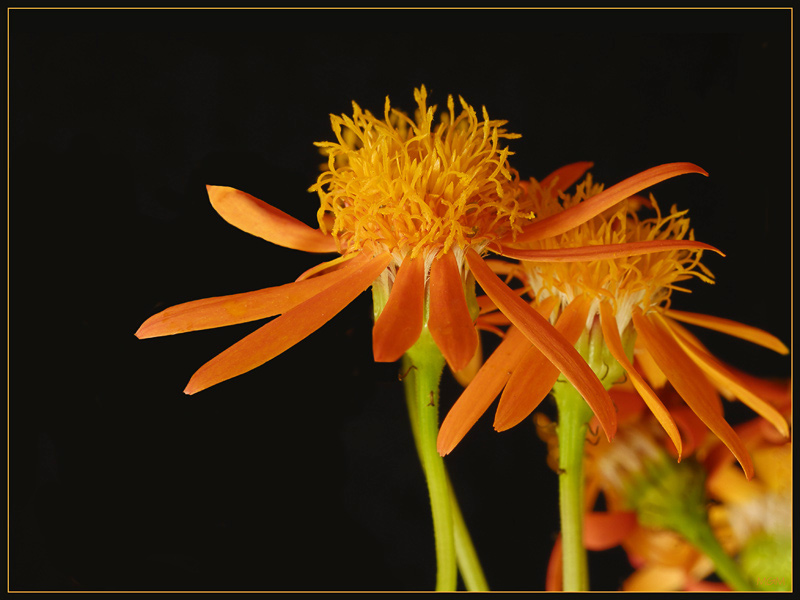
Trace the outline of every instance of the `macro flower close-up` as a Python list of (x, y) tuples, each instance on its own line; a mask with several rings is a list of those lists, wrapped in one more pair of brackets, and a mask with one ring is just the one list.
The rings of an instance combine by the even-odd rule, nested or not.
[[(434, 127), (435, 106), (428, 107), (425, 86), (415, 91), (416, 121), (391, 107), (387, 97), (383, 121), (354, 105), (354, 117), (330, 117), (339, 142), (318, 144), (329, 154), (327, 167), (311, 190), (320, 193), (319, 229), (313, 229), (255, 197), (232, 188), (208, 185), (209, 198), (216, 211), (229, 223), (275, 244), (307, 252), (338, 252), (340, 256), (302, 273), (295, 282), (274, 288), (192, 302), (168, 309), (149, 318), (136, 333), (140, 339), (248, 322), (281, 315), (201, 367), (187, 384), (186, 393), (194, 393), (258, 367), (317, 330), (372, 284), (376, 318), (373, 334), (373, 349), (376, 361), (395, 362), (417, 341), (425, 325), (453, 371), (465, 369), (479, 346), (474, 321), (478, 309), (474, 291), (476, 279), (496, 305), (549, 360), (584, 393), (595, 408), (609, 437), (614, 433), (614, 417), (604, 389), (571, 344), (497, 278), (480, 256), (487, 248), (501, 255), (513, 251), (508, 244), (558, 235), (647, 186), (684, 173), (703, 173), (695, 164), (675, 163), (653, 168), (612, 187), (582, 205), (548, 219), (538, 219), (530, 207), (530, 197), (507, 162), (508, 149), (499, 147), (502, 139), (518, 137), (503, 130), (504, 121), (479, 120), (474, 109), (461, 99), (462, 112), (456, 116), (452, 96), (440, 123)], [(597, 245), (565, 253), (568, 260), (601, 257), (657, 251), (663, 246), (708, 247), (695, 241)], [(550, 177), (548, 191), (555, 195), (574, 167)], [(545, 251), (542, 260), (564, 260), (560, 247)]]
[(383, 8), (12, 8), (8, 10), (9, 182), (9, 592), (134, 593), (504, 592), (622, 590), (781, 590), (791, 586), (791, 404), (792, 348), (791, 9)]

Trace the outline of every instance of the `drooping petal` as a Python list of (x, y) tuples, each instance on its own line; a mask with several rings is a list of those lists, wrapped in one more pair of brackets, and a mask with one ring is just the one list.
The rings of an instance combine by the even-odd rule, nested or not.
[(505, 338), (488, 358), (473, 379), (447, 414), (441, 426), (437, 440), (437, 451), (443, 456), (450, 453), (488, 408), (500, 392), (525, 351), (530, 345), (528, 339), (517, 329), (512, 326), (507, 333)]
[(583, 397), (598, 418), (609, 440), (615, 435), (617, 422), (613, 404), (607, 392), (595, 374), (573, 346), (547, 321), (503, 283), (485, 264), (480, 256), (471, 247), (466, 254), (468, 264), (477, 281), (500, 309), (551, 362), (553, 362)]
[(748, 479), (753, 477), (753, 463), (743, 443), (715, 406), (719, 401), (716, 390), (700, 369), (686, 354), (661, 322), (647, 317), (637, 308), (633, 314), (634, 325), (643, 344), (678, 393), (695, 413), (724, 444), (730, 449), (741, 465)]
[(540, 184), (543, 189), (547, 189), (554, 185), (553, 191), (557, 192), (563, 192), (584, 175), (584, 173), (594, 166), (592, 162), (585, 161), (583, 162), (577, 162), (563, 166), (557, 169), (543, 179)]
[[(494, 428), (498, 431), (504, 431), (516, 425), (528, 417), (550, 392), (560, 373), (557, 367), (533, 345), (528, 350), (511, 376), (502, 394), (495, 417)], [(557, 321), (555, 327), (571, 345), (575, 344), (584, 330), (588, 314), (589, 304), (583, 295), (567, 305)]]
[(667, 379), (650, 354), (641, 346), (641, 342), (637, 339), (634, 350), (634, 368), (644, 376), (653, 389), (662, 389), (667, 383)]
[[(462, 387), (466, 388), (476, 375), (483, 364), (483, 349), (480, 337), (478, 335), (478, 344), (474, 354), (468, 365), (459, 371), (451, 371), (455, 379)], [(502, 338), (505, 335), (500, 329), (488, 329)], [(476, 321), (476, 328), (481, 328)]]
[[(670, 413), (682, 433), (683, 451), (686, 456), (690, 456), (704, 441), (708, 435), (708, 428), (692, 410), (687, 406), (678, 406), (672, 409)], [(728, 455), (732, 456), (728, 451)]]
[(281, 314), (325, 290), (348, 275), (352, 271), (351, 264), (347, 267), (315, 278), (250, 292), (204, 299), (188, 302), (171, 307), (147, 319), (135, 334), (140, 339), (149, 338), (220, 327), (248, 322)]
[(784, 355), (789, 353), (789, 349), (775, 336), (760, 329), (734, 321), (714, 316), (670, 309), (666, 311), (666, 315), (676, 320), (724, 333), (762, 346)]
[(207, 190), (213, 207), (227, 222), (244, 231), (278, 245), (307, 252), (332, 253), (337, 250), (334, 237), (312, 228), (274, 207), (246, 193), (230, 187), (208, 185)]
[(682, 443), (680, 434), (676, 424), (670, 413), (655, 393), (645, 381), (628, 359), (625, 353), (612, 309), (610, 304), (606, 302), (600, 302), (600, 319), (605, 343), (611, 354), (620, 364), (628, 375), (633, 385), (648, 407), (669, 436), (678, 451), (678, 461), (682, 454)]
[(561, 234), (585, 222), (619, 202), (640, 191), (667, 179), (683, 174), (692, 173), (707, 174), (704, 170), (693, 164), (684, 162), (664, 164), (644, 171), (621, 182), (586, 200), (559, 213), (535, 221), (524, 228), (514, 239), (511, 233), (498, 241), (502, 244), (529, 242)]
[(429, 287), (430, 293), (428, 327), (433, 338), (452, 370), (459, 371), (467, 365), (473, 356), (478, 342), (478, 335), (468, 308), (461, 276), (454, 254), (447, 252), (436, 257), (431, 265)]
[(377, 362), (393, 362), (399, 359), (418, 339), (423, 327), (424, 296), (425, 288), (425, 271), (423, 258), (410, 259), (410, 253), (403, 261), (397, 273), (388, 301), (375, 323), (373, 330), (373, 349), (374, 357)]
[(772, 424), (781, 434), (785, 438), (789, 438), (789, 427), (787, 421), (776, 408), (758, 396), (757, 392), (749, 388), (746, 381), (727, 369), (725, 365), (708, 352), (694, 344), (681, 332), (682, 328), (664, 319), (667, 326), (681, 346), (715, 384), (726, 387), (732, 391), (737, 398)]
[(363, 265), (347, 272), (347, 275), (326, 289), (263, 326), (238, 342), (201, 367), (192, 377), (184, 391), (188, 394), (193, 394), (211, 386), (249, 371), (265, 363), (294, 345), (318, 329), (348, 305), (375, 280), (391, 261), (391, 254), (385, 253), (371, 259)]
[(761, 398), (768, 401), (780, 410), (787, 406), (791, 403), (792, 391), (791, 381), (776, 381), (760, 379), (744, 372), (738, 370), (731, 366), (726, 364), (727, 370), (732, 373), (757, 395)]
[(491, 250), (507, 257), (522, 260), (548, 263), (563, 262), (580, 262), (636, 256), (645, 254), (678, 250), (709, 250), (725, 256), (721, 251), (708, 244), (691, 240), (655, 240), (657, 241), (633, 242), (614, 244), (607, 244), (578, 247), (531, 250), (517, 249), (506, 246), (490, 246)]

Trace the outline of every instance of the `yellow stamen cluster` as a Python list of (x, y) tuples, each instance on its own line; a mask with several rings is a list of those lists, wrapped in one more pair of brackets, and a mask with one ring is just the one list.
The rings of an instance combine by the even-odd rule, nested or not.
[(331, 115), (332, 126), (338, 141), (317, 143), (328, 155), (327, 168), (309, 190), (318, 192), (321, 202), (318, 217), (321, 228), (334, 234), (342, 253), (370, 247), (377, 251), (389, 250), (398, 258), (410, 253), (413, 258), (424, 250), (447, 251), (452, 248), (482, 247), (490, 241), (512, 231), (518, 231), (535, 215), (523, 212), (518, 201), (522, 193), (517, 174), (508, 164), (509, 149), (500, 147), (500, 140), (520, 137), (501, 128), (507, 121), (490, 120), (484, 107), (482, 121), (478, 120), (475, 110), (459, 97), (463, 111), (456, 117), (453, 97), (448, 97), (448, 111), (442, 114), (439, 123), (434, 127), (435, 106), (426, 106), (427, 93), (423, 85), (414, 95), (418, 106), (414, 120), (391, 106), (387, 96), (383, 121), (353, 103), (354, 117)]
[[(668, 309), (672, 290), (691, 291), (676, 285), (682, 281), (695, 277), (713, 284), (713, 275), (700, 261), (702, 254), (701, 250), (674, 250), (636, 256), (584, 262), (547, 263), (522, 262), (530, 287), (539, 302), (550, 296), (560, 297), (564, 306), (583, 292), (594, 299), (589, 318), (591, 322), (601, 301), (609, 301), (614, 308), (620, 331), (624, 330), (630, 320), (633, 308), (638, 305), (644, 312)], [(678, 211), (674, 205), (667, 216), (663, 216), (653, 196), (649, 201), (656, 214), (654, 218), (640, 219), (636, 212), (645, 199), (632, 198), (559, 236), (532, 243), (531, 248), (548, 249), (645, 241), (695, 239), (685, 211)], [(575, 195), (561, 195), (560, 199), (539, 188), (537, 182), (531, 181), (529, 194), (533, 202), (532, 207), (540, 218), (554, 214), (585, 200), (602, 191), (602, 185), (593, 183), (590, 175), (577, 187)]]

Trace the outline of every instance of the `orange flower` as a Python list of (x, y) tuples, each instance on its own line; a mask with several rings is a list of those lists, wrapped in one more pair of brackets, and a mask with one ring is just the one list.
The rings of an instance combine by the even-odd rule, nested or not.
[[(376, 361), (395, 362), (415, 343), (425, 325), (454, 372), (464, 368), (472, 358), (478, 345), (474, 289), (476, 279), (500, 310), (592, 402), (609, 437), (615, 430), (614, 409), (602, 385), (574, 348), (550, 323), (519, 298), (488, 267), (481, 256), (489, 250), (502, 254), (514, 241), (561, 233), (649, 185), (685, 173), (705, 173), (693, 164), (677, 163), (651, 169), (608, 190), (579, 207), (550, 219), (538, 220), (525, 204), (529, 199), (508, 163), (509, 149), (501, 147), (501, 140), (519, 137), (502, 129), (505, 121), (490, 120), (484, 108), (481, 121), (473, 108), (460, 98), (462, 111), (457, 115), (452, 97), (438, 124), (434, 125), (435, 106), (428, 107), (425, 87), (414, 91), (418, 109), (414, 119), (392, 108), (387, 97), (383, 120), (353, 104), (353, 116), (330, 116), (337, 142), (318, 143), (328, 155), (327, 167), (310, 189), (320, 196), (319, 229), (313, 229), (255, 197), (229, 187), (207, 186), (213, 208), (230, 224), (273, 243), (306, 252), (338, 252), (340, 256), (308, 270), (294, 282), (257, 291), (196, 301), (172, 307), (148, 319), (136, 333), (140, 339), (248, 322), (280, 315), (199, 368), (184, 391), (192, 394), (264, 364), (322, 326), (371, 285), (377, 314), (372, 338)], [(571, 166), (546, 179), (550, 193), (558, 193), (576, 169)], [(621, 249), (598, 246), (587, 251), (601, 257)], [(643, 250), (632, 245), (631, 252)]]
[[(728, 555), (740, 554), (752, 540), (762, 541), (766, 531), (773, 540), (786, 534), (791, 510), (791, 442), (776, 434), (774, 427), (761, 417), (735, 427), (736, 432), (759, 467), (757, 478), (747, 481), (740, 469), (733, 469), (731, 453), (705, 427), (670, 387), (660, 391), (687, 442), (684, 446), (684, 457), (693, 456), (692, 464), (677, 464), (669, 460), (665, 450), (674, 456), (677, 452), (639, 396), (627, 386), (612, 388), (611, 394), (619, 410), (620, 434), (611, 444), (599, 436), (586, 446), (585, 515), (584, 543), (588, 550), (604, 550), (622, 545), (636, 571), (622, 584), (625, 591), (648, 591), (729, 589), (727, 584), (702, 581), (716, 569), (714, 563), (679, 532), (649, 522), (665, 521), (665, 512), (652, 513), (663, 499), (678, 508), (677, 495), (690, 506), (692, 492), (705, 491), (699, 503), (703, 510), (708, 502), (705, 495), (717, 502), (710, 506), (708, 517), (715, 536)], [(557, 464), (557, 440), (554, 426), (544, 415), (536, 414), (536, 425), (539, 436), (548, 443), (548, 463)], [(757, 586), (757, 578), (783, 577), (786, 554), (782, 556), (760, 557), (761, 572), (747, 573)], [(559, 538), (553, 548), (547, 574), (547, 590), (561, 589), (561, 547)], [(778, 412), (785, 415), (790, 408), (789, 386), (763, 381), (773, 391), (771, 403)], [(606, 511), (592, 511), (601, 492), (605, 496)], [(785, 552), (788, 545), (771, 544)], [(764, 560), (772, 560), (766, 570)]]
[[(786, 420), (767, 401), (763, 385), (717, 360), (678, 321), (694, 324), (743, 338), (784, 354), (789, 350), (777, 338), (761, 330), (717, 317), (670, 309), (672, 291), (688, 291), (677, 284), (692, 277), (713, 283), (713, 276), (700, 262), (703, 246), (678, 246), (679, 242), (696, 243), (685, 212), (672, 208), (669, 215), (662, 215), (654, 199), (635, 198), (564, 231), (550, 231), (550, 237), (533, 240), (526, 229), (502, 254), (521, 260), (517, 268), (506, 263), (502, 270), (523, 280), (538, 312), (555, 321), (555, 327), (573, 344), (583, 340), (607, 386), (626, 376), (680, 451), (682, 442), (675, 421), (639, 370), (659, 385), (667, 378), (694, 412), (731, 449), (750, 477), (753, 465), (743, 445), (724, 418), (717, 390), (739, 399), (774, 425), (782, 435), (789, 436)], [(449, 453), (502, 390), (494, 425), (500, 432), (523, 421), (548, 394), (559, 376), (558, 369), (544, 361), (541, 353), (512, 328), (444, 420), (439, 439), (440, 452)], [(546, 184), (531, 180), (528, 192), (533, 210), (542, 218), (531, 227), (540, 226), (588, 206), (607, 193), (588, 176), (572, 196), (547, 194)], [(605, 254), (598, 260), (587, 260), (591, 246), (621, 249), (620, 255)], [(644, 203), (655, 209), (655, 217), (641, 220), (635, 211)], [(658, 252), (630, 253), (631, 248), (656, 248), (669, 242)], [(632, 350), (636, 342), (638, 368), (634, 368)], [(555, 261), (551, 254), (556, 253), (564, 260)]]

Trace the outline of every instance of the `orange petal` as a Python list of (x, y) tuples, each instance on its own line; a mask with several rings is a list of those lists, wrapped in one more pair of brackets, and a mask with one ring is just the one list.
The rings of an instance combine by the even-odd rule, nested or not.
[(363, 259), (366, 255), (362, 252), (358, 252), (340, 256), (332, 260), (321, 263), (303, 272), (295, 281), (300, 281), (314, 277), (340, 269), (351, 264), (349, 261)]
[(207, 190), (213, 207), (227, 222), (244, 231), (278, 245), (307, 252), (333, 252), (337, 250), (335, 240), (331, 235), (310, 227), (270, 205), (248, 194), (230, 187), (208, 185)]
[(512, 275), (518, 273), (520, 269), (520, 265), (515, 262), (511, 262), (499, 259), (485, 259), (485, 261), (496, 274), (501, 275)]
[(697, 415), (709, 428), (731, 451), (740, 463), (748, 479), (753, 477), (753, 463), (742, 441), (714, 406), (719, 400), (715, 389), (700, 369), (684, 352), (661, 321), (653, 320), (642, 314), (641, 310), (636, 309), (633, 314), (634, 325), (645, 347), (678, 393)]
[(734, 321), (714, 316), (674, 310), (666, 310), (666, 315), (676, 320), (724, 333), (762, 346), (784, 355), (789, 354), (789, 349), (776, 337), (760, 329)]
[[(493, 325), (491, 323), (482, 321), (480, 317), (476, 320), (475, 325), (476, 329), (480, 331), (486, 331), (494, 334), (501, 338), (505, 338), (505, 333), (500, 328)], [(479, 336), (479, 349), (480, 347), (480, 338)]]
[(336, 283), (263, 326), (226, 350), (204, 365), (193, 375), (184, 391), (188, 394), (193, 394), (221, 382), (249, 371), (265, 363), (294, 345), (318, 329), (349, 304), (376, 279), (391, 261), (391, 257), (387, 252), (371, 259), (363, 265), (350, 271)]
[(679, 250), (710, 250), (724, 256), (722, 252), (708, 244), (690, 240), (658, 240), (653, 241), (595, 245), (579, 247), (532, 250), (515, 249), (507, 246), (489, 246), (492, 251), (507, 257), (521, 260), (552, 263), (557, 262), (573, 262), (590, 261), (635, 256), (652, 253)]
[(600, 302), (601, 327), (603, 332), (604, 340), (612, 356), (618, 361), (630, 378), (633, 385), (658, 421), (662, 426), (677, 449), (679, 461), (682, 454), (682, 443), (679, 431), (670, 413), (643, 378), (634, 368), (625, 353), (612, 309), (608, 302)]
[(636, 370), (644, 375), (645, 379), (649, 382), (652, 387), (660, 390), (666, 386), (667, 382), (666, 377), (653, 360), (652, 356), (641, 346), (641, 342), (637, 339), (634, 350), (634, 363)]
[(706, 172), (698, 166), (686, 162), (665, 164), (650, 169), (631, 177), (572, 207), (554, 215), (537, 220), (527, 226), (515, 238), (510, 234), (499, 240), (500, 244), (528, 242), (561, 234), (578, 225), (587, 221), (617, 203), (640, 191), (667, 179), (686, 173), (699, 173), (707, 176)]
[[(550, 392), (560, 373), (556, 366), (533, 345), (525, 354), (506, 385), (498, 405), (494, 423), (495, 430), (504, 431), (518, 424), (528, 417)], [(589, 304), (582, 295), (567, 305), (557, 321), (555, 327), (573, 347), (585, 328), (589, 308)]]
[(760, 379), (736, 369), (729, 365), (725, 365), (728, 370), (745, 383), (748, 388), (749, 388), (760, 397), (768, 401), (781, 411), (791, 404), (792, 390), (791, 381), (776, 381)]
[(418, 339), (423, 327), (423, 320), (425, 281), (425, 262), (423, 258), (411, 259), (409, 254), (404, 259), (398, 271), (386, 305), (376, 321), (373, 330), (373, 349), (374, 357), (377, 362), (393, 362), (399, 359)]
[[(684, 455), (689, 456), (699, 447), (700, 447), (708, 436), (708, 429), (701, 419), (686, 405), (674, 407), (670, 413), (682, 433), (683, 449)], [(740, 435), (740, 436), (746, 444), (746, 440)]]
[(687, 337), (681, 334), (681, 328), (675, 324), (671, 324), (667, 322), (670, 330), (681, 346), (715, 384), (729, 388), (737, 398), (772, 424), (781, 434), (785, 438), (789, 438), (789, 427), (786, 420), (776, 408), (758, 396), (757, 392), (749, 388), (746, 381), (738, 377), (735, 373), (728, 370), (723, 363), (706, 351), (692, 343)]
[(640, 416), (646, 406), (641, 397), (637, 392), (624, 390), (617, 384), (608, 391), (617, 409), (618, 423), (623, 424), (629, 421), (637, 421), (641, 418)]
[(541, 185), (542, 189), (547, 189), (552, 187), (552, 191), (556, 193), (561, 192), (567, 189), (574, 183), (583, 176), (585, 172), (594, 166), (592, 162), (583, 161), (570, 164), (561, 167), (557, 169), (541, 181)]
[(587, 402), (598, 418), (609, 440), (615, 435), (617, 422), (614, 407), (607, 392), (598, 378), (573, 346), (545, 319), (502, 282), (485, 264), (480, 256), (471, 247), (466, 254), (467, 261), (477, 281), (500, 309), (550, 361), (554, 363)]
[(511, 324), (507, 317), (501, 312), (497, 311), (486, 314), (480, 315), (476, 321), (476, 324), (480, 323), (486, 325), (507, 325)]
[(248, 322), (281, 314), (325, 290), (348, 275), (353, 269), (349, 267), (310, 279), (255, 291), (198, 300), (173, 306), (147, 319), (135, 334), (138, 338), (142, 339), (213, 328)]
[(518, 329), (511, 327), (504, 339), (486, 361), (445, 417), (439, 432), (437, 442), (437, 451), (443, 456), (450, 453), (488, 408), (500, 392), (525, 351), (531, 345), (528, 340)]
[[(462, 387), (466, 388), (476, 375), (483, 363), (483, 350), (481, 341), (479, 335), (476, 350), (472, 358), (466, 367), (459, 371), (451, 372), (456, 380)], [(495, 328), (492, 332), (497, 334), (500, 338), (504, 337), (504, 333), (500, 330)]]
[(454, 254), (447, 252), (436, 257), (431, 266), (429, 286), (430, 286), (430, 297), (428, 327), (433, 338), (453, 371), (459, 371), (467, 365), (474, 355), (478, 341), (478, 335), (468, 308), (461, 276)]
[(597, 551), (610, 549), (619, 545), (635, 530), (638, 525), (635, 512), (620, 511), (616, 512), (589, 512), (585, 514), (583, 536), (585, 548)]

